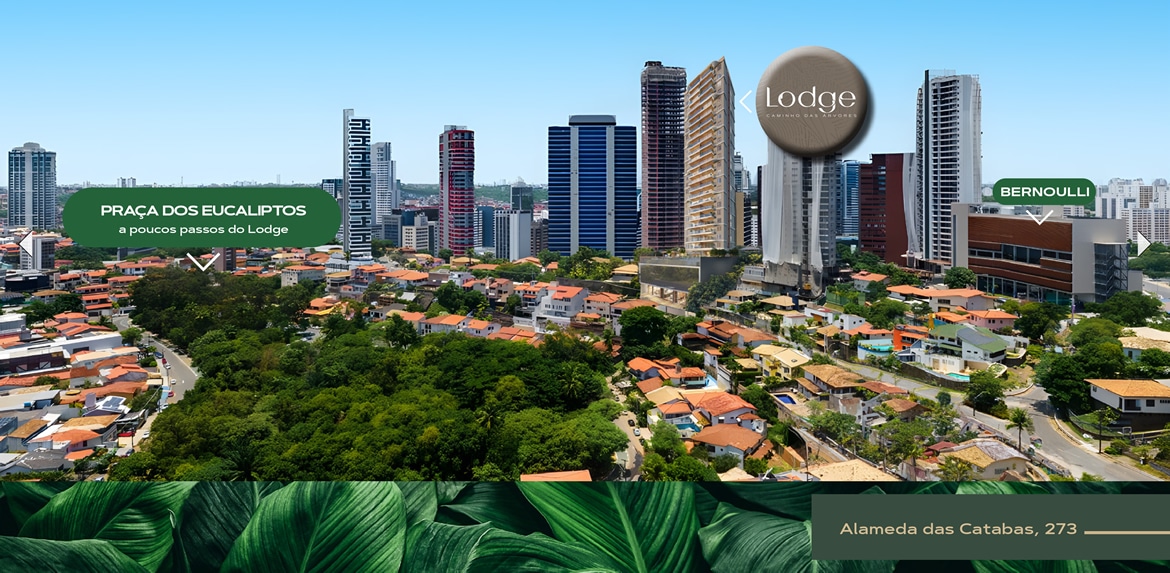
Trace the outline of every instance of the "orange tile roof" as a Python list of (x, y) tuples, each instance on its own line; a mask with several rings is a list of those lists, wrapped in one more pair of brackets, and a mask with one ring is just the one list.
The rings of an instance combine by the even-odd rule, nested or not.
[(650, 392), (663, 386), (663, 380), (659, 377), (654, 377), (639, 381), (636, 385), (643, 394)]
[(75, 462), (86, 458), (93, 454), (95, 450), (91, 448), (89, 449), (79, 450), (66, 454), (65, 459), (69, 461), (73, 461)]
[(472, 320), (468, 322), (466, 327), (469, 329), (478, 330), (482, 330), (490, 327), (491, 323), (489, 321), (481, 320)]
[(970, 320), (967, 316), (945, 311), (941, 311), (935, 314), (935, 316), (940, 319), (950, 323), (958, 323)]
[(94, 439), (99, 438), (101, 434), (85, 429), (71, 430), (59, 431), (44, 437), (39, 437), (33, 440), (35, 442), (47, 441), (56, 442), (71, 442), (69, 443), (83, 442)]
[(1015, 315), (998, 309), (991, 309), (993, 310), (979, 311), (967, 311), (970, 315), (987, 320), (990, 319), (1014, 319), (1019, 318)]
[(592, 480), (589, 470), (578, 470), (574, 471), (550, 472), (532, 474), (522, 474), (519, 481), (526, 482), (538, 482), (542, 481), (563, 482), (588, 482)]
[(596, 302), (613, 304), (620, 301), (622, 297), (616, 294), (604, 292), (597, 292), (591, 294), (585, 298), (585, 301), (590, 302)]
[(1129, 380), (1107, 379), (1088, 379), (1086, 382), (1124, 398), (1170, 398), (1170, 387), (1155, 380)]
[(436, 325), (458, 326), (467, 317), (458, 315), (443, 315), (424, 320), (427, 324)]
[(612, 308), (623, 311), (638, 307), (647, 306), (656, 306), (653, 301), (642, 299), (631, 299), (612, 304)]
[(811, 374), (829, 386), (837, 389), (860, 386), (863, 381), (862, 377), (852, 372), (833, 365), (808, 365), (803, 367), (805, 372)]
[(899, 398), (885, 401), (883, 404), (895, 411), (899, 413), (904, 413), (920, 406), (918, 403), (908, 400)]
[(696, 397), (693, 395), (688, 396), (688, 400), (692, 402), (697, 408), (701, 408), (705, 410), (713, 416), (720, 416), (736, 410), (745, 408), (755, 411), (755, 406), (738, 396), (719, 391), (721, 392), (704, 392)]
[(36, 379), (44, 376), (48, 376), (62, 380), (69, 380), (70, 374), (68, 370), (51, 372), (44, 372), (35, 374), (19, 376), (10, 376), (0, 379), (0, 387), (13, 386), (20, 386), (27, 387), (35, 385)]
[(649, 371), (650, 369), (657, 368), (661, 369), (661, 366), (650, 360), (640, 357), (636, 357), (628, 362), (627, 365), (631, 370), (641, 372)]
[(61, 397), (60, 404), (70, 404), (80, 402), (84, 403), (87, 395), (92, 394), (98, 399), (113, 395), (127, 395), (132, 396), (147, 389), (147, 382), (144, 380), (141, 381), (121, 382), (116, 382), (93, 388), (86, 389), (75, 395), (65, 395)]
[(862, 272), (855, 273), (851, 276), (854, 280), (871, 281), (883, 281), (887, 279), (887, 275), (865, 271), (860, 271)]
[(670, 414), (689, 414), (694, 410), (691, 404), (684, 400), (680, 400), (664, 404), (657, 406), (660, 411), (665, 415)]
[(584, 289), (581, 287), (558, 286), (553, 296), (554, 300), (568, 301), (579, 295)]
[(688, 367), (679, 369), (663, 367), (660, 372), (660, 376), (674, 380), (688, 380), (706, 378), (706, 373), (702, 368), (696, 367)]
[(895, 386), (878, 381), (868, 381), (860, 385), (860, 387), (878, 394), (909, 394), (909, 391)]
[(699, 433), (692, 436), (692, 441), (723, 447), (733, 447), (741, 451), (746, 451), (759, 445), (765, 437), (758, 433), (734, 424), (716, 424), (704, 428)]

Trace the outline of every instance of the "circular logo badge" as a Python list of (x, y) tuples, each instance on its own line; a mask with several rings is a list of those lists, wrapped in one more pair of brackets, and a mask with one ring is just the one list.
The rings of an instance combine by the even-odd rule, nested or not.
[(816, 156), (836, 152), (848, 145), (862, 128), (868, 110), (869, 96), (864, 77), (853, 63), (838, 52), (822, 47), (808, 46), (790, 50), (774, 60), (763, 74), (756, 93), (756, 110), (761, 126), (770, 139), (783, 150), (801, 156)]

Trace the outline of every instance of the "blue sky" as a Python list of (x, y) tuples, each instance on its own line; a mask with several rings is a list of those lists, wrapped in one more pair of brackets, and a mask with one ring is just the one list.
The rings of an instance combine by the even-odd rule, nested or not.
[[(405, 182), (437, 182), (437, 140), (444, 124), (462, 124), (477, 131), (477, 183), (523, 178), (536, 183), (547, 180), (547, 126), (565, 124), (570, 114), (613, 113), (624, 126), (640, 122), (639, 74), (647, 59), (687, 68), (689, 78), (718, 57), (726, 57), (738, 99), (754, 89), (768, 63), (790, 48), (818, 44), (841, 52), (859, 67), (873, 89), (873, 125), (848, 158), (866, 160), (869, 153), (913, 151), (915, 93), (927, 68), (980, 75), (983, 99), (983, 172), (986, 183), (1005, 177), (1170, 178), (1170, 110), (1164, 102), (1170, 90), (1170, 49), (1163, 38), (1170, 18), (1170, 2), (1063, 3), (1043, 9), (1020, 2), (736, 2), (443, 3), (362, 2), (225, 2), (210, 0), (179, 7), (160, 2), (6, 2), (4, 32), (0, 40), (8, 56), (0, 117), (0, 145), (8, 149), (32, 140), (58, 153), (58, 182), (113, 183), (117, 177), (136, 177), (140, 184), (202, 184), (243, 180), (308, 182), (341, 175), (341, 109), (371, 118), (375, 140), (393, 141), (400, 177)], [(737, 147), (752, 168), (766, 159), (766, 139), (754, 115), (737, 109)]]

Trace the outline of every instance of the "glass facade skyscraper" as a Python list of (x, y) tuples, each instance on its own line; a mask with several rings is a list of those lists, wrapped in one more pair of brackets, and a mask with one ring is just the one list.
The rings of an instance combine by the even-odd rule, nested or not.
[(44, 149), (39, 145), (30, 142), (9, 152), (8, 207), (9, 205), (8, 225), (12, 227), (26, 227), (36, 229), (52, 229), (57, 227), (56, 222), (57, 216), (56, 153)]
[(548, 175), (549, 249), (568, 257), (584, 246), (606, 251), (617, 257), (632, 258), (634, 249), (639, 246), (640, 226), (637, 190), (637, 135), (635, 126), (618, 126), (614, 115), (579, 115), (570, 117), (569, 126), (553, 126), (549, 128)]

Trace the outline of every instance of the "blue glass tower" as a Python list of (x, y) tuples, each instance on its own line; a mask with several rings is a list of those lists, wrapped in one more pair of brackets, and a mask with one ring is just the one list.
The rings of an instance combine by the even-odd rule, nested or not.
[(635, 126), (617, 126), (615, 116), (599, 115), (570, 116), (569, 126), (553, 126), (549, 128), (548, 174), (549, 249), (568, 257), (584, 246), (605, 251), (615, 256), (630, 259), (639, 244), (640, 226), (638, 206), (636, 130)]

